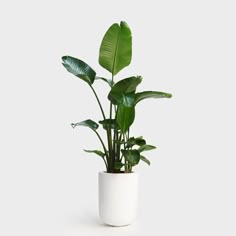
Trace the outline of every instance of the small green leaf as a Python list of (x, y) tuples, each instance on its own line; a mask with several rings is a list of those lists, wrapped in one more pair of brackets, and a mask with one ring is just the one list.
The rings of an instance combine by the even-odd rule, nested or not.
[(130, 138), (129, 138), (126, 144), (126, 147), (129, 148), (130, 148), (135, 145), (135, 139), (136, 138), (132, 137)]
[(120, 128), (122, 133), (125, 133), (132, 124), (134, 120), (135, 116), (135, 111), (134, 107), (127, 107), (123, 105), (120, 104), (118, 107), (117, 114), (117, 122)]
[(108, 119), (104, 120), (98, 122), (101, 124), (102, 124), (104, 129), (106, 130), (111, 128), (112, 129), (118, 129), (118, 124), (117, 124), (115, 119)]
[(87, 64), (83, 61), (79, 59), (71, 57), (72, 56), (63, 56), (62, 59), (63, 63), (62, 63), (65, 68), (67, 69), (67, 71), (73, 74), (86, 82), (91, 85), (92, 84), (93, 84), (96, 74), (96, 72)]
[(116, 170), (120, 170), (124, 165), (123, 163), (117, 161), (116, 163), (115, 161), (114, 167)]
[(139, 151), (140, 152), (152, 150), (157, 148), (156, 147), (151, 145), (144, 145), (142, 146), (138, 149)]
[(143, 156), (141, 154), (140, 159), (149, 165), (150, 165), (150, 161)]
[(171, 94), (162, 92), (154, 91), (143, 91), (145, 92), (136, 93), (135, 96), (135, 105), (139, 102), (145, 99), (150, 98), (171, 98), (172, 96)]
[(134, 103), (135, 96), (134, 92), (135, 92), (137, 86), (141, 83), (142, 79), (141, 75), (136, 77), (134, 76), (122, 80), (116, 83), (112, 88), (109, 94), (108, 93), (108, 98), (114, 105), (121, 104), (128, 106), (132, 106)]
[(112, 80), (101, 77), (97, 77), (94, 79), (98, 80), (102, 80), (107, 83), (110, 87), (112, 87), (114, 83)]
[(129, 164), (133, 166), (138, 164), (140, 160), (140, 154), (138, 150), (121, 150), (121, 151), (125, 158), (129, 163)]
[(146, 142), (143, 138), (139, 137), (141, 138), (136, 138), (135, 140), (135, 144), (139, 146), (142, 146), (146, 144)]
[(130, 148), (134, 146), (135, 145), (142, 146), (146, 144), (146, 141), (142, 138), (144, 137), (138, 137), (136, 138), (132, 137), (128, 139), (127, 144), (127, 148)]
[(127, 142), (125, 142), (122, 140), (123, 141), (113, 140), (114, 143), (121, 144), (125, 144)]
[(130, 64), (132, 55), (132, 40), (131, 31), (129, 27), (126, 22), (121, 21), (120, 25), (116, 23), (111, 26), (107, 31), (104, 36), (100, 47), (99, 56), (99, 63), (102, 67), (106, 69), (114, 75), (115, 75), (121, 70)]
[(77, 123), (73, 123), (71, 124), (72, 128), (75, 128), (77, 126), (85, 126), (91, 128), (92, 130), (96, 130), (99, 126), (97, 123), (89, 119), (87, 120), (85, 120), (81, 122)]
[(104, 158), (105, 154), (101, 151), (97, 150), (86, 150), (84, 149), (85, 152), (90, 153), (94, 153), (103, 158)]

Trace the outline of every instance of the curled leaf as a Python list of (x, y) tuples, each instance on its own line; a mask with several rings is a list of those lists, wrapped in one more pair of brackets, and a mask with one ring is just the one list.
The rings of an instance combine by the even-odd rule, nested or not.
[(94, 130), (96, 130), (99, 126), (97, 123), (90, 119), (86, 120), (85, 120), (81, 122), (76, 123), (72, 123), (71, 125), (73, 129), (74, 128), (78, 126), (85, 126), (90, 128)]
[(141, 155), (140, 158), (140, 159), (149, 165), (150, 165), (150, 161), (148, 159)]
[(156, 147), (152, 145), (145, 145), (141, 146), (138, 150), (140, 152), (152, 150), (157, 148)]
[(106, 153), (101, 152), (103, 151), (95, 150), (86, 150), (84, 149), (85, 152), (90, 153), (94, 153), (103, 158), (104, 158), (105, 154)]
[(145, 99), (150, 98), (171, 98), (172, 96), (171, 94), (162, 92), (154, 91), (143, 91), (145, 92), (136, 93), (135, 96), (135, 105), (139, 102)]

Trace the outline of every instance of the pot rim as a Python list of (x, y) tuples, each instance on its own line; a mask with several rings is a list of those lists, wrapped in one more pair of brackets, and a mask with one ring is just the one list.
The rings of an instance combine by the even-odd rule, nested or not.
[(99, 174), (110, 175), (137, 175), (139, 174), (135, 172), (125, 173), (126, 172), (118, 173), (109, 173), (106, 171), (99, 171)]

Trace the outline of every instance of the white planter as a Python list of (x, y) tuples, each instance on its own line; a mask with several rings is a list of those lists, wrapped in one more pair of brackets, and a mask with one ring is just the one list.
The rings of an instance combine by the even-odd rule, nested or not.
[(138, 177), (137, 173), (114, 173), (99, 172), (99, 214), (102, 221), (106, 224), (113, 226), (124, 226), (133, 223), (136, 217), (137, 204), (138, 194)]

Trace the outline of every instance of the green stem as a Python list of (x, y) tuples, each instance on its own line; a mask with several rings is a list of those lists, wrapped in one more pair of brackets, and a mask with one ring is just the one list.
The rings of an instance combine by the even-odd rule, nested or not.
[(99, 105), (100, 109), (102, 113), (102, 115), (104, 119), (105, 121), (106, 119), (106, 117), (103, 109), (100, 101), (98, 97), (96, 92), (92, 86), (91, 84), (90, 86), (94, 94)]
[[(96, 134), (100, 141), (103, 147), (107, 161), (108, 161), (108, 154), (106, 153), (108, 153), (104, 143), (101, 137), (97, 131), (95, 130), (93, 130)], [(102, 159), (104, 160), (107, 170), (108, 170), (108, 165), (104, 158)]]
[(116, 156), (116, 129), (114, 129), (113, 136), (113, 149), (112, 147), (113, 151), (113, 156)]
[(118, 138), (117, 150), (118, 160), (122, 161), (121, 160), (122, 160), (122, 156), (120, 160), (120, 149), (121, 145), (120, 143), (122, 138), (122, 133), (120, 133), (120, 136)]
[[(128, 172), (132, 172), (132, 165), (129, 165), (129, 162), (128, 164)], [(127, 140), (129, 140), (130, 136), (130, 129), (128, 128), (127, 136)], [(130, 149), (129, 147), (128, 149)], [(132, 147), (131, 148), (132, 150)]]
[[(112, 155), (112, 142), (111, 133), (111, 129), (107, 130), (107, 138), (108, 142), (109, 156), (105, 157), (107, 158), (108, 167), (108, 171), (111, 171), (112, 165), (111, 161), (112, 157), (111, 159)], [(92, 86), (91, 84), (90, 86), (94, 94), (99, 105), (100, 109), (102, 113), (103, 119), (106, 120), (106, 117), (100, 101), (98, 97), (96, 92)]]
[[(110, 101), (110, 119), (112, 119), (112, 103)], [(114, 78), (113, 73), (112, 76), (112, 83), (113, 85)]]
[(117, 150), (118, 146), (118, 142), (117, 144), (118, 140), (118, 132), (116, 124), (116, 116), (117, 118), (116, 113), (116, 106), (114, 106), (115, 122), (114, 126), (113, 141), (113, 154), (116, 160), (119, 160), (117, 151), (118, 149)]
[[(111, 126), (111, 122), (108, 130), (108, 135), (109, 137), (108, 142), (109, 150), (111, 161), (111, 168), (112, 170), (110, 171), (114, 172), (115, 158), (115, 157), (113, 149), (114, 148), (112, 142), (112, 137)], [(110, 121), (112, 118), (112, 106), (113, 106), (111, 102), (110, 103)], [(114, 78), (113, 73), (112, 76), (112, 83), (113, 85)], [(114, 131), (115, 133), (115, 130)], [(114, 140), (113, 141), (114, 143)]]
[(109, 170), (110, 172), (114, 172), (114, 168), (112, 155), (112, 140), (111, 129), (107, 129), (107, 137), (108, 141), (109, 157), (109, 161), (110, 159), (109, 166), (110, 167)]
[[(125, 173), (128, 173), (129, 169), (128, 162), (125, 158)], [(126, 136), (125, 138), (125, 133), (123, 133), (124, 143), (124, 151), (126, 149), (125, 145), (126, 139), (125, 140)]]

